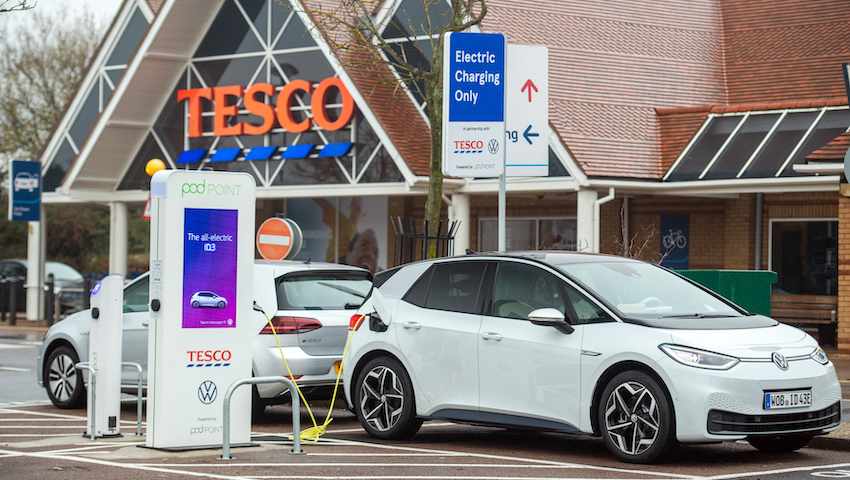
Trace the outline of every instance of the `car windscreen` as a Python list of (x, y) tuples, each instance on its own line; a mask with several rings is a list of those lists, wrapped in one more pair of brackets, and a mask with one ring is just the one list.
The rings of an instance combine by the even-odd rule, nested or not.
[(63, 263), (53, 262), (45, 262), (45, 269), (46, 275), (53, 274), (55, 279), (72, 280), (82, 280), (82, 275), (72, 267)]
[(291, 274), (280, 277), (278, 285), (278, 299), (279, 309), (304, 309), (329, 310), (350, 308), (355, 308), (362, 304), (372, 286), (372, 278), (368, 272), (331, 272)]
[(691, 319), (704, 318), (741, 317), (742, 313), (720, 299), (685, 279), (667, 270), (651, 264), (638, 262), (610, 262), (562, 264), (556, 266), (587, 288), (596, 293), (599, 297), (626, 317), (635, 318)]

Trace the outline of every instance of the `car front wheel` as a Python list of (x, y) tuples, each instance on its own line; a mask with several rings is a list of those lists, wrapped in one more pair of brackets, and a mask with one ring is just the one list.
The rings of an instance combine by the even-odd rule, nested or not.
[(369, 435), (383, 439), (401, 439), (408, 438), (415, 434), (422, 425), (423, 420), (416, 417), (414, 394), (411, 381), (405, 369), (397, 360), (387, 357), (380, 357), (370, 360), (359, 373), (354, 390), (355, 412), (360, 422)]
[(673, 411), (666, 393), (652, 377), (640, 371), (627, 371), (617, 375), (608, 383), (603, 392), (602, 399), (603, 404), (599, 411), (599, 424), (605, 445), (619, 460), (632, 463), (649, 463), (659, 460), (675, 446)]
[(62, 409), (79, 408), (85, 405), (86, 396), (82, 374), (74, 365), (80, 361), (76, 352), (70, 346), (60, 346), (52, 351), (47, 358), (44, 384), (48, 397), (55, 406)]

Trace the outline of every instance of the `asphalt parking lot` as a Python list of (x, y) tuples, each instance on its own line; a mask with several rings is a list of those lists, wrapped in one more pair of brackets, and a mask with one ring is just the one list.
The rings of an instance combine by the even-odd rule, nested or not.
[[(326, 434), (316, 443), (302, 442), (303, 454), (291, 454), (291, 409), (287, 406), (270, 407), (261, 423), (252, 426), (252, 447), (231, 449), (232, 460), (220, 461), (221, 449), (168, 452), (143, 448), (145, 438), (137, 436), (135, 401), (127, 400), (122, 407), (122, 437), (91, 440), (82, 436), (86, 422), (86, 410), (59, 410), (48, 404), (0, 407), (0, 478), (48, 478), (52, 479), (111, 478), (140, 479), (144, 478), (293, 479), (323, 478), (344, 479), (435, 479), (439, 478), (470, 479), (607, 478), (613, 479), (726, 478), (798, 478), (850, 471), (850, 439), (816, 441), (799, 452), (781, 455), (764, 455), (743, 442), (684, 447), (659, 465), (629, 465), (613, 460), (599, 439), (554, 434), (528, 433), (427, 421), (418, 435), (407, 441), (383, 442), (367, 436), (351, 412), (336, 407)], [(313, 405), (317, 421), (322, 422), (327, 414), (327, 403)], [(305, 410), (301, 417), (305, 428), (312, 424)]]

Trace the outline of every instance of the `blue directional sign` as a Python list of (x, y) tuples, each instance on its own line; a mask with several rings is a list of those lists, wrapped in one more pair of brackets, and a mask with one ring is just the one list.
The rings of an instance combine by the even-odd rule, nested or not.
[(10, 172), (9, 196), (10, 200), (8, 220), (13, 221), (40, 221), (40, 205), (41, 183), (40, 171), (41, 163), (36, 161), (28, 161), (12, 160)]
[(459, 33), (446, 33), (444, 43), (443, 86), (443, 174), (458, 177), (494, 177), (500, 175), (504, 168), (505, 78), (506, 50), (506, 38), (503, 34)]

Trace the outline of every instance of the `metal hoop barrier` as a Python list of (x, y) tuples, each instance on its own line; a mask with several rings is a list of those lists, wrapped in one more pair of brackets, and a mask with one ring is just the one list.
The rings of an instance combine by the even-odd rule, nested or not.
[(88, 370), (90, 372), (91, 384), (91, 419), (91, 431), (90, 440), (96, 440), (96, 430), (95, 426), (96, 418), (96, 380), (97, 370), (92, 368), (88, 362), (80, 362), (75, 364), (76, 369)]
[(137, 427), (136, 436), (143, 436), (142, 431), (142, 409), (143, 411), (142, 403), (143, 381), (143, 370), (140, 364), (131, 362), (121, 362), (122, 367), (131, 367), (136, 369), (138, 374), (137, 393)]
[(231, 384), (225, 393), (223, 407), (223, 450), (222, 455), (218, 460), (230, 460), (234, 459), (230, 455), (230, 405), (231, 397), (237, 387), (247, 384), (276, 383), (280, 382), (284, 384), (290, 389), (292, 402), (293, 447), (292, 454), (301, 454), (300, 423), (300, 401), (294, 382), (283, 376), (268, 376), (266, 377), (255, 377), (239, 379)]

